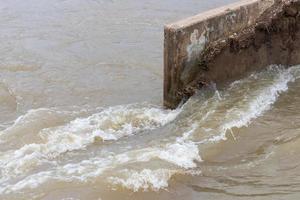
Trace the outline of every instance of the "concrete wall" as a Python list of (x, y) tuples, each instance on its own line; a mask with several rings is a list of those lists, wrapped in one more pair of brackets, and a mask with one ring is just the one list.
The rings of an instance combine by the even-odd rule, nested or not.
[[(258, 17), (268, 8), (274, 4), (274, 0), (246, 0), (205, 12), (200, 14), (165, 26), (164, 34), (165, 38), (164, 45), (164, 105), (169, 108), (174, 108), (186, 97), (182, 93), (186, 90), (189, 84), (194, 81), (201, 71), (208, 70), (201, 68), (202, 59), (199, 59), (199, 55), (212, 43), (216, 41), (221, 42), (227, 40), (230, 35), (233, 35), (238, 32), (255, 23)], [(214, 73), (218, 73), (216, 70)]]

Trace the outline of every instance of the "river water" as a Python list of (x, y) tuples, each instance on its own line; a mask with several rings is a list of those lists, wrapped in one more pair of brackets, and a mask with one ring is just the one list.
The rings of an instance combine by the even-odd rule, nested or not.
[(163, 24), (177, 20), (233, 1), (229, 0), (167, 0), (163, 1), (151, 0), (0, 0), (0, 168), (0, 200), (136, 200), (203, 199), (226, 200), (249, 199), (264, 200), (300, 198), (300, 95), (300, 65), (286, 69), (282, 66), (270, 66), (265, 70), (253, 73), (223, 88), (214, 85), (198, 93), (182, 106), (172, 111), (162, 109), (162, 66)]

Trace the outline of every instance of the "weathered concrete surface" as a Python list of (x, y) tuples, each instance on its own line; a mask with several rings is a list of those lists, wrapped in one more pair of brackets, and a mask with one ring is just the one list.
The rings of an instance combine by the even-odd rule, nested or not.
[(240, 2), (220, 8), (171, 24), (165, 26), (164, 73), (164, 105), (170, 108), (174, 108), (183, 100), (194, 94), (196, 90), (212, 82), (220, 85), (229, 81), (242, 77), (245, 73), (273, 64), (279, 64), (290, 65), (300, 63), (300, 53), (296, 51), (300, 49), (300, 34), (298, 30), (300, 23), (299, 17), (300, 5), (299, 0), (249, 0)]

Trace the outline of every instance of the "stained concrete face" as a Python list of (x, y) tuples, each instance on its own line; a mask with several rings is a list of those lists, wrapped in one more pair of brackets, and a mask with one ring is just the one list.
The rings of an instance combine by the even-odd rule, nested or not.
[[(271, 33), (266, 29), (259, 31), (256, 25), (261, 20), (267, 27), (272, 23), (273, 15), (279, 17), (279, 21), (291, 20), (289, 16), (281, 16), (283, 6), (292, 1), (278, 0), (246, 0), (197, 15), (169, 25), (165, 25), (164, 62), (164, 105), (169, 108), (175, 108), (183, 99), (187, 98), (193, 94), (195, 90), (200, 88), (211, 82), (221, 84), (229, 80), (241, 77), (245, 72), (259, 68), (264, 67), (269, 64), (287, 64), (284, 60), (289, 59), (288, 56), (269, 56), (273, 53), (280, 54), (270, 49), (279, 47), (283, 41), (285, 36), (280, 36), (274, 32)], [(269, 16), (269, 21), (265, 18)], [(269, 33), (271, 37), (266, 37)], [(299, 62), (295, 58), (294, 62)], [(298, 19), (294, 18), (297, 22)]]

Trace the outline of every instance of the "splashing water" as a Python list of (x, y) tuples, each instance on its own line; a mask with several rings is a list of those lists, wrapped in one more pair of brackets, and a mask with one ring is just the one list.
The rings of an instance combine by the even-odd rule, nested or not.
[[(99, 112), (89, 115), (90, 111), (85, 110), (71, 111), (63, 111), (53, 108), (44, 108), (31, 110), (18, 118), (8, 127), (0, 132), (1, 149), (0, 158), (0, 194), (2, 199), (14, 198), (22, 194), (22, 198), (39, 199), (45, 190), (54, 190), (62, 184), (83, 186), (92, 184), (108, 185), (111, 193), (122, 188), (135, 192), (148, 191), (158, 191), (169, 188), (170, 181), (173, 177), (184, 176), (201, 176), (202, 168), (205, 164), (206, 152), (201, 150), (210, 145), (216, 145), (228, 139), (228, 132), (237, 143), (239, 136), (232, 131), (251, 125), (252, 121), (257, 119), (270, 110), (281, 94), (288, 90), (288, 84), (297, 80), (300, 70), (299, 65), (288, 69), (276, 66), (271, 66), (266, 70), (252, 74), (248, 77), (233, 83), (223, 90), (215, 91), (211, 90), (200, 91), (185, 104), (176, 110), (166, 110), (150, 104), (135, 104), (101, 108)], [(29, 135), (31, 139), (24, 139)]]

